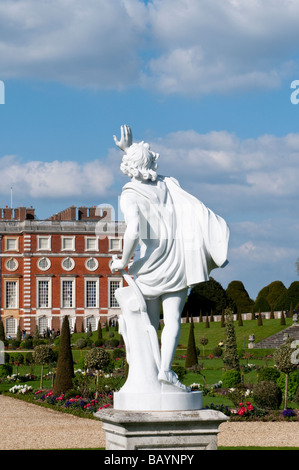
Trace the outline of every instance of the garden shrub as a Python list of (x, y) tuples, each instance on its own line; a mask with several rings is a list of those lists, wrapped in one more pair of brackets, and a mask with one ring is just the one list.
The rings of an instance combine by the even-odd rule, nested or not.
[(87, 346), (87, 342), (86, 339), (81, 337), (82, 338), (78, 338), (75, 344), (75, 347), (79, 349), (82, 349), (86, 347)]
[(11, 344), (11, 346), (13, 350), (17, 349), (20, 345), (20, 341), (13, 339), (10, 344)]
[(293, 398), (293, 400), (296, 404), (297, 405), (299, 406), (299, 386), (298, 386), (295, 394)]
[(115, 348), (119, 346), (119, 340), (115, 338), (110, 338), (112, 339), (108, 339), (105, 341), (105, 345), (112, 348)]
[(25, 338), (24, 342), (23, 340), (21, 344), (22, 349), (33, 349), (33, 339), (29, 338)]
[(219, 357), (223, 354), (223, 350), (220, 346), (216, 346), (213, 350), (213, 355), (217, 357)]
[(276, 383), (280, 376), (280, 371), (272, 367), (265, 367), (260, 369), (258, 377), (258, 381), (271, 381)]
[(100, 347), (104, 345), (104, 341), (101, 339), (99, 339), (95, 341), (95, 345), (96, 347)]
[[(295, 370), (297, 371), (290, 372), (288, 375), (288, 399), (292, 400), (299, 386), (299, 370)], [(282, 391), (283, 394), (285, 390), (285, 374), (283, 373), (282, 372), (277, 382), (278, 385)]]
[(279, 408), (282, 402), (282, 393), (280, 387), (276, 383), (269, 381), (261, 381), (253, 387), (252, 393), (255, 405), (260, 408), (268, 410), (280, 409)]
[(228, 370), (223, 374), (221, 379), (223, 388), (232, 388), (240, 384), (241, 380), (241, 375), (239, 371), (235, 370)]
[(11, 375), (13, 371), (13, 367), (9, 364), (1, 364), (0, 367), (0, 377), (6, 378), (7, 376)]

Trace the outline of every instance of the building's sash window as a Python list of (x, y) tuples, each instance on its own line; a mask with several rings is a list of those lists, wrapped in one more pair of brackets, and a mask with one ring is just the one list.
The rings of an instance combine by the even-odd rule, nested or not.
[(89, 279), (85, 280), (85, 303), (86, 308), (98, 308), (98, 290), (99, 292), (98, 285), (98, 280), (87, 280)]
[(17, 332), (17, 321), (15, 318), (11, 317), (5, 320), (5, 324), (6, 336), (15, 336)]
[(5, 305), (6, 309), (14, 309), (18, 308), (18, 281), (12, 280), (5, 282)]
[(61, 307), (64, 308), (75, 308), (75, 279), (62, 279), (61, 282)]
[(122, 285), (122, 281), (119, 279), (110, 279), (109, 282), (109, 307), (112, 308), (119, 308), (119, 305), (115, 297), (115, 291)]
[(5, 237), (5, 251), (18, 251), (19, 249), (19, 241), (18, 237), (12, 237), (9, 236)]
[(37, 236), (37, 250), (44, 251), (50, 251), (51, 249), (51, 236)]
[(98, 238), (96, 237), (85, 237), (85, 251), (98, 251)]
[(64, 251), (74, 251), (75, 249), (75, 238), (73, 235), (72, 237), (62, 236), (61, 239), (61, 250)]
[(38, 308), (48, 308), (49, 306), (49, 281), (47, 280), (38, 280)]

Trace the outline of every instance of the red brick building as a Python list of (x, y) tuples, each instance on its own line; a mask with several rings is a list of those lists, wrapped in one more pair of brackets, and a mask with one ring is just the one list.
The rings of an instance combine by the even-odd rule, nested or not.
[(117, 275), (112, 275), (109, 266), (112, 255), (121, 253), (124, 228), (124, 223), (111, 221), (111, 208), (81, 207), (77, 208), (73, 206), (45, 220), (36, 220), (33, 208), (0, 209), (0, 268), (1, 288), (0, 292), (1, 318), (4, 324), (6, 336), (16, 336), (18, 326), (28, 334), (33, 334), (37, 324), (40, 332), (48, 328), (56, 331), (60, 329), (64, 316), (68, 315), (71, 327), (81, 331), (81, 327), (96, 329), (100, 320), (103, 324), (120, 312), (113, 292), (122, 284), (122, 278)]

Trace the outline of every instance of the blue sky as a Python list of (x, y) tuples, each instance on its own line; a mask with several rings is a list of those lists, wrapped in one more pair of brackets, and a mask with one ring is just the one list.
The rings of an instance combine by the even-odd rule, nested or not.
[(233, 280), (241, 280), (251, 297), (255, 298), (259, 290), (272, 281), (281, 280), (287, 287), (298, 278), (295, 263), (298, 257), (299, 137), (299, 105), (291, 103), (291, 82), (299, 79), (298, 29), (299, 3), (294, 0), (164, 0), (142, 1), (138, 0), (40, 0), (0, 0), (0, 78), (5, 86), (5, 104), (0, 104), (0, 206), (10, 205), (10, 188), (13, 187), (13, 206), (35, 206), (38, 218), (45, 218), (71, 205), (94, 205), (109, 203), (117, 207), (118, 196), (126, 179), (119, 171), (121, 153), (114, 145), (112, 136), (119, 133), (122, 123), (132, 126), (134, 140), (147, 140), (160, 155), (159, 173), (175, 175), (182, 186), (227, 220), (231, 231), (229, 264), (225, 269), (213, 271), (212, 276), (225, 287)]

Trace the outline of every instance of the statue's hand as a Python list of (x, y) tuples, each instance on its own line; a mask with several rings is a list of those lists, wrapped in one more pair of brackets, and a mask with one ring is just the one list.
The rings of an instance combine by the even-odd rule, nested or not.
[(129, 126), (125, 125), (123, 126), (121, 126), (121, 137), (119, 141), (117, 139), (115, 135), (113, 136), (115, 143), (119, 148), (125, 152), (132, 144), (132, 132)]
[(116, 271), (120, 271), (124, 269), (125, 267), (125, 265), (121, 259), (120, 259), (114, 258), (116, 259), (113, 259), (110, 265), (110, 269), (113, 274)]

